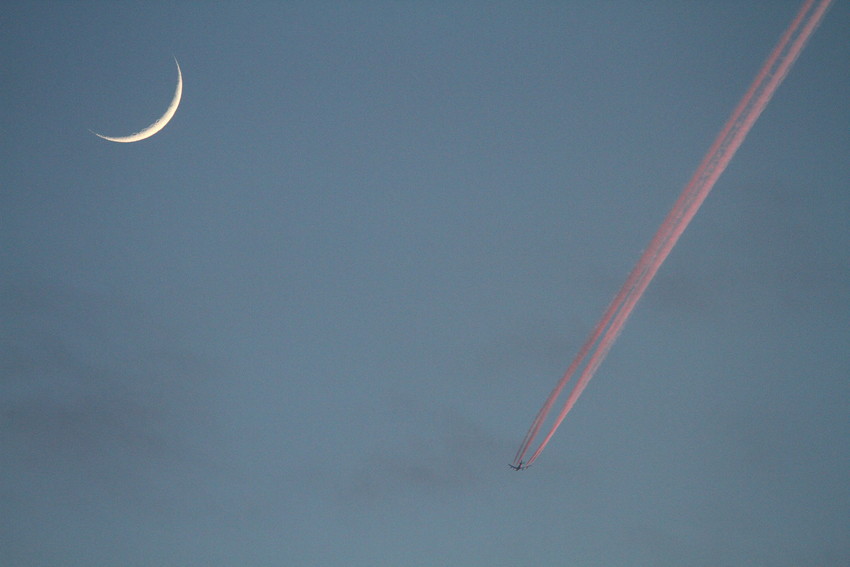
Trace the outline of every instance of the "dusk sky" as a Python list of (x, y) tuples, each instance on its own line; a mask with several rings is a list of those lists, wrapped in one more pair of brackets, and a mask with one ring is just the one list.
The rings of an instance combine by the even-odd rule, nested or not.
[[(0, 446), (0, 565), (17, 567), (526, 566), (850, 566), (850, 1), (837, 1), (647, 291), (595, 378), (532, 469), (515, 473), (507, 467), (538, 410), (605, 309), (801, 4), (795, 1), (370, 2), (224, 3), (14, 2), (4, 6), (0, 38)], [(169, 125), (149, 139), (121, 145), (92, 135), (126, 136), (148, 126), (166, 111), (177, 81), (174, 57), (183, 71), (182, 101)]]

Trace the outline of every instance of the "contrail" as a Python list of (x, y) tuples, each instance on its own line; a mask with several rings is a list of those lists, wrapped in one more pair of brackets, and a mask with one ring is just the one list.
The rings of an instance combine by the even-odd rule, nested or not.
[[(779, 41), (690, 180), (621, 288), (538, 413), (515, 456), (514, 466), (530, 466), (538, 457), (589, 382), (609, 351), (638, 301), (724, 170), (800, 54), (807, 41), (822, 19), (832, 0), (807, 0)], [(525, 456), (562, 391), (584, 362), (590, 356), (570, 394), (548, 433), (528, 461), (524, 462)]]

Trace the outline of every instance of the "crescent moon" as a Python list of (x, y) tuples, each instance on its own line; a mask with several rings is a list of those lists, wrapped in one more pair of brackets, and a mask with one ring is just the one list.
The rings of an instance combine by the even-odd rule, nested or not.
[(121, 143), (128, 143), (143, 140), (152, 136), (164, 128), (172, 118), (176, 112), (182, 96), (182, 74), (179, 65), (175, 57), (178, 74), (178, 81), (174, 96), (169, 106), (164, 114), (152, 124), (140, 131), (128, 136), (120, 137), (111, 137), (103, 135), (93, 131), (92, 133), (101, 138), (109, 141)]

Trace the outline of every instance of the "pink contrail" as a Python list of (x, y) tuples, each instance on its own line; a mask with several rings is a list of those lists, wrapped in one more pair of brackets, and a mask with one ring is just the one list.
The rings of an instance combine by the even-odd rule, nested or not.
[(525, 465), (530, 466), (541, 453), (606, 356), (638, 301), (724, 170), (798, 57), (810, 36), (822, 19), (832, 0), (821, 0), (813, 10), (815, 0), (807, 0), (774, 49), (706, 155), (690, 181), (686, 186), (638, 262), (571, 364), (538, 413), (515, 456), (514, 465), (520, 465), (554, 404), (567, 384), (589, 354), (593, 351), (571, 392), (547, 435)]

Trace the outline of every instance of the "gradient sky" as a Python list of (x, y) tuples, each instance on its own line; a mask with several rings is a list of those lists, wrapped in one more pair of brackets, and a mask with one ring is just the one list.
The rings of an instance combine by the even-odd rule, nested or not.
[[(0, 38), (0, 156), (0, 564), (19, 566), (510, 566), (849, 565), (850, 561), (850, 192), (850, 3), (838, 0), (640, 303), (613, 351), (533, 469), (516, 474), (506, 467), (540, 406), (617, 290), (797, 9), (800, 2), (294, 3), (15, 3), (5, 6)], [(116, 145), (90, 134), (129, 135), (154, 121), (168, 106), (176, 81), (175, 55), (185, 78), (182, 104), (165, 130), (143, 142)]]

